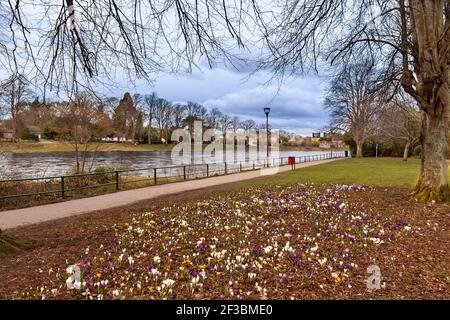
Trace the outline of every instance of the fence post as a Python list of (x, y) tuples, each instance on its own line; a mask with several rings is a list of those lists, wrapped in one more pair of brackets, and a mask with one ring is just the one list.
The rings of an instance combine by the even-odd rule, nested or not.
[(242, 162), (240, 162), (239, 167), (239, 171), (242, 172)]
[(119, 190), (120, 189), (119, 182), (119, 171), (115, 171), (116, 188), (116, 190)]
[(209, 177), (209, 164), (206, 164), (206, 176)]
[(224, 164), (225, 174), (227, 174), (227, 164), (225, 161)]
[(157, 168), (154, 168), (154, 183), (156, 186), (157, 182)]
[(185, 181), (186, 179), (186, 166), (183, 166), (183, 175)]
[(255, 161), (253, 159), (253, 170), (255, 170)]
[(61, 196), (64, 200), (65, 196), (65, 181), (64, 176), (61, 176)]

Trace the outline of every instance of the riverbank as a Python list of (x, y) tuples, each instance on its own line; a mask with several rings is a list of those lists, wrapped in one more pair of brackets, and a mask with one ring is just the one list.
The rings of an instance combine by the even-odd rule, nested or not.
[[(74, 152), (75, 150), (74, 145), (68, 142), (48, 141), (44, 140), (40, 142), (20, 142), (16, 143), (4, 142), (0, 142), (0, 151), (15, 153), (41, 153), (64, 152)], [(172, 144), (150, 144), (152, 145), (144, 144), (135, 145), (127, 143), (99, 143), (97, 144), (92, 144), (88, 146), (88, 151), (103, 152), (138, 152), (161, 151), (171, 151), (174, 145)], [(290, 146), (280, 146), (280, 151), (329, 151), (329, 149), (325, 149), (314, 147)], [(84, 145), (79, 145), (79, 150), (84, 150)]]
[[(69, 152), (74, 152), (75, 148), (73, 144), (66, 142), (45, 141), (41, 142), (22, 142), (16, 143), (4, 142), (0, 143), (0, 150), (2, 151), (14, 153), (36, 153)], [(137, 152), (160, 151), (171, 151), (173, 146), (172, 145), (158, 144), (151, 144), (153, 145), (144, 144), (136, 145), (124, 143), (100, 143), (96, 144), (92, 144), (88, 146), (88, 150), (94, 152)], [(79, 145), (79, 150), (84, 150), (85, 145)]]

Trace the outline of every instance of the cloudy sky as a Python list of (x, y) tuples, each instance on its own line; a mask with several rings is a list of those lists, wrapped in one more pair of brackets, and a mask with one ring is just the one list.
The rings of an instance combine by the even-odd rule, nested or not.
[(323, 97), (327, 84), (326, 78), (312, 75), (288, 79), (282, 84), (274, 83), (266, 84), (271, 74), (262, 71), (250, 76), (245, 72), (219, 67), (211, 68), (203, 67), (190, 73), (173, 75), (163, 74), (158, 76), (154, 86), (150, 86), (146, 83), (137, 81), (133, 86), (127, 82), (119, 83), (118, 89), (103, 94), (119, 96), (126, 90), (132, 93), (136, 92), (144, 94), (156, 91), (159, 96), (174, 102), (196, 101), (210, 109), (216, 106), (223, 113), (233, 116), (239, 116), (242, 120), (252, 119), (259, 123), (265, 123), (263, 108), (267, 106), (271, 108), (270, 123), (275, 129), (285, 129), (304, 135), (310, 135), (312, 131), (320, 129), (326, 125), (328, 120), (327, 114), (323, 109)]
[[(155, 77), (156, 81), (151, 85), (144, 81), (129, 81), (124, 71), (120, 71), (116, 61), (106, 61), (108, 78), (103, 81), (106, 85), (94, 88), (102, 96), (112, 96), (121, 97), (124, 92), (147, 94), (156, 91), (159, 96), (173, 102), (195, 101), (202, 104), (209, 109), (216, 107), (223, 113), (233, 116), (239, 116), (241, 120), (252, 119), (259, 124), (264, 122), (263, 107), (271, 107), (270, 122), (273, 128), (289, 130), (304, 135), (310, 135), (312, 131), (323, 128), (328, 122), (328, 115), (323, 109), (324, 92), (327, 85), (327, 80), (314, 74), (288, 79), (281, 84), (275, 82), (267, 84), (270, 75), (269, 71), (261, 71), (249, 77), (252, 67), (242, 62), (239, 67), (240, 71), (230, 68), (219, 62), (217, 66), (211, 69), (202, 61), (202, 57), (196, 57), (200, 69), (195, 69), (191, 72), (174, 74), (161, 73)], [(60, 10), (58, 6), (49, 6), (46, 2), (42, 1), (37, 5), (31, 2), (23, 8), (29, 21), (30, 25), (39, 25), (44, 31), (49, 25), (53, 26), (55, 17), (60, 15)], [(264, 48), (251, 41), (245, 51), (245, 61), (257, 61), (260, 54), (264, 52)], [(250, 24), (249, 29), (239, 30), (252, 41), (254, 29)], [(176, 21), (171, 21), (172, 14), (167, 13), (168, 24), (164, 26), (170, 30), (171, 24), (178, 31)], [(227, 28), (222, 28), (218, 25), (215, 31), (220, 39), (227, 33)], [(35, 46), (39, 48), (39, 34), (36, 30), (28, 37), (36, 42)], [(244, 52), (234, 52), (232, 48), (232, 53), (239, 55)], [(79, 24), (83, 28), (82, 15)], [(146, 36), (150, 39), (154, 34), (150, 33)], [(0, 67), (0, 79), (4, 78)], [(164, 56), (166, 48), (161, 50)], [(167, 66), (167, 70), (171, 70), (172, 66)], [(176, 43), (169, 42), (176, 47)]]

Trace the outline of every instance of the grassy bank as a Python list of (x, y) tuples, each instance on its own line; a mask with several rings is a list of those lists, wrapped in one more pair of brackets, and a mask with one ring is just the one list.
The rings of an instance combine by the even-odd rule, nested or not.
[[(264, 186), (269, 187), (275, 185), (291, 185), (299, 183), (339, 184), (359, 184), (379, 186), (386, 186), (413, 187), (417, 180), (420, 168), (420, 159), (411, 159), (406, 163), (398, 158), (368, 158), (356, 159), (352, 158), (321, 165), (304, 168), (271, 176), (266, 176), (256, 179), (239, 182), (231, 185), (231, 189)], [(66, 178), (65, 183), (65, 190), (75, 189), (79, 190), (65, 192), (65, 199), (61, 199), (60, 192), (51, 193), (46, 195), (38, 195), (30, 197), (13, 198), (0, 201), (0, 211), (48, 203), (56, 202), (108, 193), (116, 191), (115, 180), (115, 174), (99, 173), (98, 175)], [(61, 190), (60, 179), (55, 179), (41, 183), (25, 181), (12, 184), (0, 185), (0, 196), (4, 196), (16, 194), (56, 191)], [(134, 189), (153, 185), (154, 181), (152, 176), (143, 177), (122, 175), (120, 179), (120, 190)], [(174, 178), (165, 178), (161, 176), (158, 180), (158, 185), (183, 179), (182, 177)], [(86, 188), (89, 186), (98, 186), (91, 188)]]
[(274, 185), (272, 184), (284, 185), (307, 182), (320, 183), (363, 184), (381, 186), (393, 186), (412, 187), (417, 181), (420, 170), (420, 159), (411, 159), (406, 162), (399, 158), (361, 158), (359, 159), (353, 158), (327, 164), (305, 168), (300, 170), (287, 172), (274, 176), (270, 176), (240, 183), (241, 187), (257, 185)]
[[(16, 153), (59, 152), (74, 152), (74, 147), (72, 144), (64, 142), (48, 141), (44, 141), (40, 142), (22, 142), (16, 143), (4, 142), (0, 142), (0, 151), (6, 151)], [(171, 151), (173, 147), (173, 144), (166, 145), (164, 144), (154, 144), (150, 145), (144, 144), (135, 145), (127, 143), (102, 143), (98, 144), (93, 144), (89, 146), (89, 150), (96, 150), (99, 152), (122, 152), (126, 151), (133, 152), (158, 151)], [(319, 148), (294, 146), (293, 146), (281, 146), (279, 151), (327, 151)], [(80, 145), (80, 150), (84, 149), (84, 145)]]
[[(75, 151), (73, 144), (62, 142), (39, 142), (35, 143), (31, 142), (26, 142), (12, 143), (4, 142), (0, 144), (0, 150), (16, 153), (58, 152), (71, 152)], [(135, 152), (152, 151), (170, 151), (173, 146), (171, 145), (160, 144), (144, 145), (135, 145), (124, 143), (101, 143), (99, 144), (93, 144), (88, 146), (88, 149), (92, 151), (105, 152), (118, 152), (131, 151)], [(80, 150), (84, 150), (84, 145), (79, 145)]]

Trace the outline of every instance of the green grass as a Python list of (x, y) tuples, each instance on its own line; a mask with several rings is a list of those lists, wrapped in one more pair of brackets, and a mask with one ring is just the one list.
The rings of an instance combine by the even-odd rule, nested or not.
[(11, 251), (18, 249), (18, 244), (8, 237), (2, 234), (1, 235), (1, 230), (0, 233), (0, 252)]
[(397, 186), (412, 187), (417, 181), (420, 170), (420, 159), (411, 159), (405, 162), (400, 158), (359, 158), (361, 159), (352, 158), (315, 166), (287, 172), (281, 173), (277, 175), (258, 178), (251, 181), (244, 181), (239, 183), (239, 187), (243, 187), (257, 185), (270, 185), (277, 184), (282, 185), (306, 182), (323, 183), (364, 184), (368, 185), (389, 186)]

